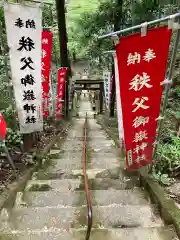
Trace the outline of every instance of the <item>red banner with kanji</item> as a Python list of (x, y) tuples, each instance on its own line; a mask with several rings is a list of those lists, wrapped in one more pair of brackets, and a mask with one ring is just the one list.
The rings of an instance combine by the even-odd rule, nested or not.
[(123, 116), (124, 136), (126, 151), (126, 167), (130, 169), (135, 169), (148, 164), (152, 162), (152, 154), (155, 141), (158, 119), (160, 112), (160, 108), (163, 86), (162, 86), (165, 76), (169, 45), (170, 44), (171, 32), (167, 27), (161, 27), (146, 31), (147, 35), (142, 37), (140, 33), (135, 34), (125, 37), (120, 38), (120, 43), (116, 45), (116, 50), (118, 65), (122, 111)]
[(0, 139), (5, 140), (6, 137), (7, 125), (1, 113), (0, 114)]
[(67, 68), (65, 67), (61, 67), (63, 68), (58, 69), (57, 76), (57, 88), (56, 105), (56, 119), (58, 119), (62, 117), (63, 98), (64, 97), (65, 87), (66, 80)]
[(49, 115), (49, 100), (50, 82), (50, 72), (51, 64), (52, 46), (52, 32), (48, 31), (42, 31), (42, 100), (43, 100), (42, 104), (43, 116), (48, 117)]

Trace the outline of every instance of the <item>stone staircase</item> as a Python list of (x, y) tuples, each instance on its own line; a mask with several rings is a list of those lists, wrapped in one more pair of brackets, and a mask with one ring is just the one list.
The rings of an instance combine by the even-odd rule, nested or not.
[[(33, 174), (32, 179), (28, 182), (24, 192), (17, 194), (16, 203), (13, 209), (3, 209), (0, 218), (0, 239), (5, 240), (28, 240), (85, 240), (87, 225), (87, 210), (82, 171), (82, 163), (83, 129), (84, 119), (80, 118), (75, 120), (62, 146), (58, 142), (51, 151), (49, 157), (51, 159), (46, 167)], [(107, 137), (105, 133), (94, 119), (89, 119), (88, 149), (87, 152), (88, 157), (87, 162), (89, 185), (93, 208), (93, 225), (90, 240), (117, 240), (121, 239), (126, 240), (174, 240), (178, 239), (173, 227), (165, 225), (160, 217), (157, 206), (151, 204), (148, 194), (139, 187), (139, 180), (136, 175), (128, 176), (120, 166), (120, 162), (117, 150), (114, 145), (113, 141)], [(91, 113), (90, 103), (86, 101), (82, 101), (80, 108), (81, 118), (85, 112)]]

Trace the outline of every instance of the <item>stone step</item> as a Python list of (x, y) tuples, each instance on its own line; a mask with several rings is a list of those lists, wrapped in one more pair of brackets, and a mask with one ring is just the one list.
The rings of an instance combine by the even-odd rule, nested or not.
[(78, 150), (74, 149), (73, 150), (71, 149), (63, 149), (59, 150), (59, 153), (52, 154), (50, 155), (51, 159), (61, 160), (65, 159), (63, 160), (69, 160), (67, 159), (72, 160), (77, 160), (81, 159), (82, 155), (82, 148), (81, 150), (77, 149)]
[(95, 156), (103, 159), (103, 156), (106, 156), (107, 159), (107, 157), (110, 158), (118, 157), (119, 153), (117, 149), (118, 148), (112, 147), (102, 147), (98, 145), (98, 142), (96, 146), (97, 147), (92, 148), (88, 148), (88, 149), (91, 153), (90, 157), (94, 158), (93, 157)]
[(61, 150), (70, 151), (82, 151), (83, 147), (83, 141), (79, 142), (77, 142), (74, 140), (70, 141), (66, 141), (61, 147)]
[(73, 137), (75, 138), (68, 136), (66, 137), (66, 141), (73, 141), (71, 140), (79, 141), (83, 141), (83, 136), (81, 137), (75, 137), (77, 136)]
[[(84, 190), (84, 183), (82, 178), (77, 179), (79, 178), (73, 179), (56, 179), (46, 180), (48, 179), (42, 180), (34, 180), (28, 181), (28, 183), (26, 189), (31, 189), (31, 191), (44, 191), (43, 189), (57, 190), (63, 192), (67, 191), (71, 186), (71, 189), (80, 190)], [(98, 178), (94, 179), (90, 179), (88, 180), (88, 184), (89, 190), (112, 190), (110, 189), (118, 190), (131, 189), (137, 186), (139, 186), (139, 179), (137, 178), (133, 180), (131, 179), (128, 181), (123, 181), (123, 182), (119, 180), (107, 178), (104, 179)]]
[(112, 149), (115, 145), (114, 141), (112, 140), (105, 139), (107, 140), (103, 140), (100, 142), (96, 140), (97, 141), (89, 141), (88, 143), (88, 147), (93, 148), (97, 148), (97, 146), (103, 148), (108, 148), (112, 147)]
[(88, 133), (88, 137), (92, 138), (92, 140), (96, 140), (97, 142), (97, 139), (101, 139), (104, 140), (109, 139), (106, 137), (108, 137), (104, 131), (100, 132), (96, 130), (97, 131), (92, 131), (91, 129)]
[(89, 164), (88, 167), (92, 169), (96, 168), (99, 169), (97, 168), (103, 169), (107, 169), (108, 171), (109, 167), (114, 168), (116, 168), (122, 165), (116, 156), (112, 156), (112, 158), (110, 155), (110, 157), (105, 154), (107, 153), (104, 153), (104, 156), (100, 156), (97, 154), (93, 154), (93, 158), (92, 156), (89, 160)]
[(82, 137), (83, 137), (82, 129), (78, 131), (70, 132), (68, 133), (68, 137), (72, 138), (73, 137), (79, 137), (77, 138)]
[(25, 191), (36, 192), (34, 191), (40, 192), (41, 190), (41, 192), (50, 190), (54, 190), (58, 192), (66, 192), (70, 190), (84, 190), (84, 186), (81, 179), (63, 179), (61, 180), (32, 180), (28, 181), (27, 185), (26, 186)]
[[(59, 228), (64, 229), (85, 227), (87, 220), (87, 206), (77, 207), (42, 207), (32, 208), (28, 207), (18, 208), (11, 209), (7, 218), (7, 213), (0, 216), (0, 231), (2, 232), (7, 229), (12, 230), (31, 230), (47, 228)], [(164, 224), (158, 215), (159, 213), (155, 206), (147, 205), (119, 205), (114, 204), (106, 206), (93, 206), (93, 227), (97, 228), (100, 226), (107, 228), (111, 228), (153, 227), (159, 227), (164, 225)]]
[[(65, 191), (67, 192), (57, 191), (47, 191), (25, 192), (24, 195), (23, 199), (26, 204), (31, 207), (35, 207), (58, 206), (79, 206), (86, 205), (86, 196), (84, 191), (75, 191), (72, 186), (69, 185), (69, 188)], [(143, 191), (139, 188), (134, 188), (136, 189), (128, 190), (97, 190), (89, 191), (91, 199), (92, 205), (95, 206), (95, 205), (102, 206), (113, 204), (135, 204), (148, 204), (148, 198), (146, 194), (142, 192)]]
[[(167, 227), (138, 228), (116, 229), (92, 229), (91, 234), (90, 240), (121, 240), (119, 239), (126, 240), (178, 240), (178, 238), (173, 227), (169, 226), (165, 226)], [(85, 239), (86, 231), (85, 229), (79, 230), (71, 229), (65, 230), (67, 229), (61, 230), (63, 229), (52, 229), (48, 230), (45, 229), (43, 230), (23, 232), (25, 231), (19, 231), (15, 233), (9, 234), (0, 234), (0, 239), (3, 240), (28, 240), (26, 239), (33, 240), (40, 240), (38, 239), (45, 240), (83, 240)]]
[[(93, 123), (93, 122), (88, 120), (88, 131), (102, 131), (103, 129), (101, 126), (96, 124), (95, 126)], [(93, 119), (93, 121), (94, 121), (94, 120)]]
[[(116, 159), (116, 161), (118, 164), (121, 160), (119, 156), (119, 152), (115, 148), (107, 149), (107, 148), (103, 150), (103, 149), (98, 147), (98, 144), (96, 148), (88, 148), (87, 151), (89, 154), (89, 156), (87, 160), (90, 159), (98, 159), (98, 161), (103, 161), (104, 158), (110, 161), (108, 162), (111, 163), (111, 159)], [(77, 159), (77, 160), (82, 157), (82, 152), (83, 146), (77, 148), (73, 149), (69, 146), (69, 148), (67, 145), (67, 149), (65, 148), (58, 150), (53, 149), (52, 153), (48, 155), (52, 160), (53, 158), (58, 160), (59, 159), (67, 159), (71, 160), (73, 159)]]
[(59, 154), (51, 155), (51, 158), (48, 164), (47, 171), (52, 172), (64, 171), (76, 169), (82, 169), (82, 151), (78, 149), (76, 149), (76, 151), (65, 150), (61, 150), (61, 151)]
[[(98, 143), (91, 145), (91, 143), (87, 143), (88, 147), (87, 149), (89, 149), (94, 152), (97, 152), (101, 154), (106, 153), (114, 154), (116, 157), (117, 153), (117, 147), (116, 149), (115, 144), (109, 145), (111, 144), (107, 142), (105, 145), (105, 143), (103, 144), (98, 144)], [(83, 146), (83, 141), (76, 143), (75, 140), (71, 140), (73, 141), (66, 141), (66, 143), (60, 147), (61, 151), (63, 150), (70, 151), (74, 152), (79, 151), (81, 150), (82, 152)]]
[[(64, 157), (57, 159), (52, 159), (49, 165), (48, 170), (48, 171), (53, 172), (55, 172), (60, 169), (65, 170), (78, 170), (82, 169), (82, 153), (78, 152), (78, 149), (77, 151), (77, 155), (74, 151), (71, 155), (68, 151), (68, 155), (65, 154)], [(112, 158), (110, 159), (107, 157), (107, 159), (105, 155), (103, 159), (99, 158), (97, 158), (87, 159), (87, 165), (89, 169), (87, 171), (91, 172), (92, 171), (96, 171), (93, 169), (97, 169), (98, 172), (102, 170), (108, 169), (110, 165), (112, 168), (117, 168), (121, 165), (117, 162), (117, 158)]]
[[(98, 138), (97, 137), (94, 141), (90, 140), (89, 142), (88, 140), (88, 148), (95, 149), (99, 149), (106, 150), (106, 148), (109, 152), (112, 148), (112, 152), (114, 152), (115, 151), (113, 150), (118, 148), (115, 148), (115, 144), (113, 140), (105, 139), (101, 141), (100, 142)], [(62, 149), (68, 150), (75, 151), (77, 147), (78, 148), (81, 149), (83, 144), (83, 137), (78, 139), (70, 138), (66, 139), (66, 140), (61, 146), (59, 150), (63, 150)]]
[[(77, 178), (83, 176), (83, 172), (81, 168), (75, 170), (71, 169), (70, 168), (66, 169), (61, 168), (62, 165), (55, 169), (53, 166), (49, 167), (45, 173), (44, 169), (39, 170), (39, 172), (33, 174), (33, 179), (38, 179), (42, 180), (47, 179), (53, 179), (74, 178), (72, 179)], [(136, 181), (137, 177), (137, 173), (130, 173), (132, 174), (131, 179), (129, 178), (124, 170), (118, 167), (115, 167), (111, 169), (103, 168), (98, 168), (88, 169), (86, 172), (88, 176), (89, 179), (101, 178), (105, 178), (118, 179), (123, 182), (128, 181)]]
[(96, 134), (97, 135), (107, 135), (103, 128), (100, 128), (98, 132), (96, 132), (96, 128), (100, 126), (98, 124), (97, 126), (96, 119), (94, 123), (92, 122), (93, 121), (89, 122), (90, 129), (89, 127), (89, 132), (92, 133)]
[[(91, 138), (89, 135), (88, 137), (88, 132), (87, 135), (87, 141), (91, 141), (94, 140), (99, 141), (97, 140), (102, 141), (112, 141), (112, 138), (108, 136), (101, 136), (97, 137), (99, 136), (93, 137), (91, 134)], [(69, 135), (67, 135), (66, 140), (66, 141), (70, 140), (83, 141), (83, 135), (81, 136), (78, 135), (80, 134), (72, 136), (72, 134)]]

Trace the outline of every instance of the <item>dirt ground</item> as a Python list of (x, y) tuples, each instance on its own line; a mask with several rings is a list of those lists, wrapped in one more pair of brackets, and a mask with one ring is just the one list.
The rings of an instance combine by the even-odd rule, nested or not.
[[(45, 130), (41, 135), (39, 141), (36, 142), (33, 147), (30, 153), (23, 153), (21, 149), (16, 147), (13, 147), (8, 149), (11, 157), (16, 167), (16, 171), (13, 170), (8, 162), (6, 154), (2, 152), (0, 152), (0, 193), (1, 193), (7, 188), (8, 184), (9, 184), (15, 180), (24, 173), (25, 170), (31, 167), (36, 163), (33, 159), (33, 154), (36, 150), (41, 151), (51, 140), (56, 133), (57, 132), (57, 128), (55, 124), (50, 126), (46, 126)], [(62, 125), (58, 125), (58, 130), (62, 129)]]

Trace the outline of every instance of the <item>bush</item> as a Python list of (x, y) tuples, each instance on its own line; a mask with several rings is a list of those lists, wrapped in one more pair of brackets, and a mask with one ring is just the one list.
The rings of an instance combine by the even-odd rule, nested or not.
[(20, 147), (23, 142), (22, 140), (22, 136), (20, 132), (18, 131), (14, 131), (10, 128), (7, 128), (6, 142), (7, 146), (11, 146), (11, 147), (13, 146)]
[(161, 172), (163, 173), (167, 173), (176, 167), (180, 165), (180, 138), (174, 136), (173, 138), (172, 136), (172, 140), (171, 144), (169, 143), (164, 144), (159, 146), (158, 149), (158, 161), (157, 159), (158, 166), (156, 167), (160, 168)]

